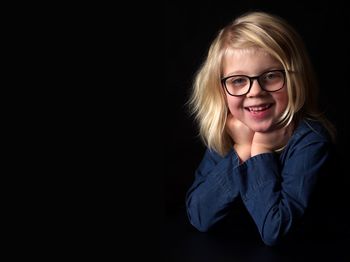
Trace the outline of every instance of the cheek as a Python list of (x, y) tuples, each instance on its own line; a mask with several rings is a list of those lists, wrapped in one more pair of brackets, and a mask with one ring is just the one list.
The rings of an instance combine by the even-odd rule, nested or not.
[(235, 97), (230, 96), (228, 97), (227, 95), (227, 102), (229, 110), (230, 111), (232, 115), (237, 115), (242, 108), (243, 104), (243, 99)]
[(277, 94), (276, 95), (275, 99), (277, 102), (277, 107), (279, 112), (283, 112), (287, 107), (288, 103), (288, 96), (287, 92), (283, 92), (285, 93)]

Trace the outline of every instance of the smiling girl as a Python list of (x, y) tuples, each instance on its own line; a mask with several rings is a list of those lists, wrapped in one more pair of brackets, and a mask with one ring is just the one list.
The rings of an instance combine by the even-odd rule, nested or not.
[(220, 31), (211, 45), (206, 59), (196, 76), (190, 101), (190, 105), (199, 125), (200, 135), (207, 148), (202, 161), (196, 171), (194, 181), (186, 196), (186, 205), (189, 222), (200, 231), (206, 231), (225, 217), (237, 202), (241, 201), (252, 218), (264, 243), (268, 245), (276, 245), (302, 220), (317, 181), (328, 160), (334, 132), (331, 124), (317, 109), (317, 86), (315, 82), (312, 67), (301, 39), (292, 27), (280, 17), (262, 12), (250, 12), (239, 17)]

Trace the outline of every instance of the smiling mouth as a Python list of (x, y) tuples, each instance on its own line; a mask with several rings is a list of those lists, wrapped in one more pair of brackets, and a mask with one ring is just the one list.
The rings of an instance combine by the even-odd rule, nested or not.
[(267, 104), (263, 105), (255, 106), (246, 107), (244, 108), (250, 112), (255, 113), (256, 113), (264, 111), (268, 109), (273, 105), (271, 104)]

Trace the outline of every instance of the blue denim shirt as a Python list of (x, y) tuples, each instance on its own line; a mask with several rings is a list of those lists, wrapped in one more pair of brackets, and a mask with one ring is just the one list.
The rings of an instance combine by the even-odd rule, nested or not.
[(328, 134), (324, 127), (315, 121), (303, 120), (298, 126), (286, 146), (280, 154), (274, 153), (263, 153), (250, 158), (241, 164), (235, 151), (231, 149), (226, 156), (222, 157), (213, 151), (207, 150), (200, 164), (195, 173), (195, 179), (186, 196), (186, 205), (187, 213), (190, 223), (200, 231), (205, 232), (227, 215), (230, 207), (235, 200), (240, 197), (256, 225), (262, 239), (266, 245), (275, 245), (290, 231), (294, 223), (302, 217), (308, 206), (311, 194), (319, 175), (329, 156), (330, 142)]

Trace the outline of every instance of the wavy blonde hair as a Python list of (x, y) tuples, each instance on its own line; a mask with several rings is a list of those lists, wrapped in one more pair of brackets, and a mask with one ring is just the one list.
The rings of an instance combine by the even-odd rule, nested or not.
[(318, 87), (310, 60), (302, 40), (298, 33), (282, 18), (263, 12), (250, 12), (242, 15), (220, 30), (210, 47), (206, 58), (195, 77), (191, 96), (188, 102), (191, 110), (199, 124), (199, 133), (204, 143), (209, 149), (214, 150), (221, 155), (225, 155), (234, 143), (225, 130), (225, 126), (228, 109), (225, 94), (221, 84), (221, 80), (223, 69), (223, 61), (226, 53), (233, 49), (259, 48), (265, 51), (280, 62), (286, 72), (286, 80), (289, 100), (287, 107), (278, 124), (285, 126), (304, 117), (321, 121), (328, 130), (332, 137), (334, 137), (334, 129), (331, 124), (318, 109), (317, 105)]

